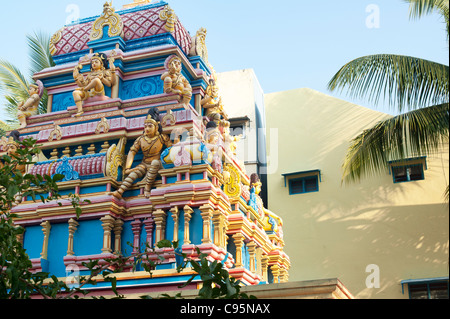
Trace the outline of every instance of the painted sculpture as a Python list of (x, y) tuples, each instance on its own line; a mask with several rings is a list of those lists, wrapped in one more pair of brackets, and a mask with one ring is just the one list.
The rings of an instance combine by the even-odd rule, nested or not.
[(220, 126), (223, 137), (224, 143), (224, 147), (227, 154), (231, 157), (235, 157), (237, 154), (237, 147), (236, 142), (238, 142), (243, 138), (242, 134), (237, 136), (234, 136), (230, 134), (230, 122), (225, 120), (221, 120), (223, 121), (220, 121)]
[(27, 119), (32, 116), (37, 114), (40, 101), (44, 92), (44, 87), (41, 81), (37, 81), (36, 84), (29, 85), (29, 98), (26, 100), (18, 104), (18, 111), (17, 116), (20, 123), (20, 129), (27, 127)]
[[(169, 148), (172, 144), (168, 135), (162, 133), (162, 128), (159, 122), (159, 114), (156, 108), (151, 108), (145, 121), (144, 134), (137, 138), (130, 150), (127, 157), (124, 173), (127, 177), (123, 182), (120, 188), (112, 194), (115, 197), (120, 199), (125, 191), (129, 189), (137, 179), (144, 177), (145, 183), (144, 195), (148, 198), (150, 197), (151, 188), (158, 174), (158, 172), (162, 167), (160, 156), (165, 146)], [(132, 169), (131, 167), (135, 157), (139, 150), (142, 150), (143, 156), (142, 162), (136, 167)]]
[(174, 93), (180, 95), (182, 99), (182, 104), (189, 104), (192, 97), (192, 88), (188, 80), (181, 74), (182, 64), (181, 59), (175, 55), (171, 55), (166, 59), (165, 64), (166, 72), (160, 77), (164, 82), (164, 92), (168, 94)]
[(216, 83), (216, 77), (212, 76), (209, 82), (209, 86), (207, 87), (205, 97), (201, 101), (201, 105), (205, 110), (205, 116), (207, 116), (210, 121), (214, 121), (218, 123), (222, 117), (227, 118), (226, 114), (223, 107), (222, 99), (219, 95), (219, 89)]
[(75, 116), (79, 117), (84, 113), (83, 108), (83, 102), (89, 98), (98, 96), (105, 97), (105, 85), (109, 87), (113, 86), (116, 82), (114, 60), (114, 56), (112, 56), (108, 59), (106, 55), (102, 53), (95, 53), (91, 58), (91, 71), (86, 74), (81, 74), (80, 71), (83, 67), (83, 64), (78, 64), (73, 71), (73, 76), (77, 85), (79, 86), (73, 93), (73, 97), (77, 108), (77, 112)]

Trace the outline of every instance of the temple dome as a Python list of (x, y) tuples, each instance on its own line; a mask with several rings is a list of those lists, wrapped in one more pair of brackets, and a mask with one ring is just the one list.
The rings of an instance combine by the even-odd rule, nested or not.
[[(127, 42), (133, 40), (150, 37), (163, 34), (171, 33), (176, 42), (185, 53), (188, 54), (191, 46), (191, 36), (177, 18), (171, 31), (167, 30), (166, 25), (169, 22), (161, 19), (161, 12), (168, 7), (167, 3), (161, 2), (160, 3), (143, 6), (139, 6), (131, 9), (123, 10), (116, 12), (123, 21), (123, 39)], [(91, 31), (97, 16), (81, 20), (78, 23), (65, 26), (54, 35), (52, 39), (53, 48), (52, 55), (57, 56), (76, 52), (89, 49), (88, 44), (90, 37)]]

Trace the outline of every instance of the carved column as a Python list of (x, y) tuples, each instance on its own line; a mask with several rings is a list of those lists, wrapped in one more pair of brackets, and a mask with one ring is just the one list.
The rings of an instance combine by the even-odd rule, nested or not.
[(174, 242), (178, 242), (179, 241), (178, 237), (179, 221), (179, 211), (177, 206), (170, 208), (171, 215), (174, 222), (173, 236), (173, 240)]
[(142, 225), (142, 221), (139, 219), (137, 219), (132, 222), (131, 223), (133, 235), (133, 250), (132, 254), (136, 254), (139, 253), (140, 249), (140, 237)]
[(162, 210), (160, 209), (153, 212), (153, 214), (156, 227), (155, 240), (156, 243), (164, 239), (165, 235), (166, 215), (166, 213)]
[(194, 212), (192, 208), (186, 205), (184, 208), (184, 245), (188, 245), (191, 243), (190, 238), (190, 233), (189, 235), (190, 227), (190, 221)]
[(212, 243), (211, 236), (211, 219), (213, 215), (213, 208), (208, 204), (207, 204), (200, 207), (202, 219), (203, 219), (203, 234), (202, 243), (207, 244)]
[(73, 252), (74, 246), (74, 234), (76, 231), (79, 225), (79, 224), (76, 220), (72, 219), (71, 218), (68, 222), (69, 226), (69, 231), (68, 246), (67, 255), (69, 256), (73, 256), (74, 254), (74, 250)]
[(51, 225), (49, 221), (46, 221), (40, 224), (41, 227), (42, 225), (42, 230), (44, 234), (43, 246), (41, 254), (41, 258), (43, 259), (47, 259), (48, 257), (48, 246), (49, 238), (51, 227)]
[(272, 272), (273, 278), (273, 283), (279, 283), (280, 281), (279, 282), (280, 270), (281, 270), (279, 266), (276, 263), (274, 266), (273, 264), (270, 268)]
[(153, 218), (150, 217), (144, 220), (144, 228), (146, 231), (146, 246), (147, 244), (149, 248), (153, 248), (153, 232), (154, 224), (155, 222)]
[(263, 253), (261, 257), (261, 266), (262, 280), (266, 282), (268, 282), (268, 261), (269, 259), (267, 255)]
[(108, 215), (107, 215), (100, 219), (103, 222), (102, 225), (104, 231), (103, 240), (103, 244), (102, 253), (105, 254), (110, 253), (112, 252), (111, 243), (111, 231), (113, 230), (114, 226), (115, 220), (112, 216)]
[(256, 255), (256, 243), (252, 241), (247, 244), (248, 252), (249, 252), (250, 262), (249, 267), (251, 272), (256, 273), (255, 259)]
[(120, 255), (121, 253), (121, 236), (124, 222), (120, 219), (117, 219), (114, 223), (114, 228), (115, 242), (114, 246), (115, 250), (114, 252), (116, 255)]
[(245, 236), (240, 233), (237, 233), (232, 236), (233, 238), (236, 249), (235, 267), (242, 267), (243, 265), (242, 254), (242, 250), (244, 243)]

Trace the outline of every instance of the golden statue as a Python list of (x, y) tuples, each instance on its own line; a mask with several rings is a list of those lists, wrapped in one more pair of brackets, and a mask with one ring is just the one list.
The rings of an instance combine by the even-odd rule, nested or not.
[(241, 134), (238, 136), (234, 136), (230, 134), (230, 122), (225, 120), (221, 120), (223, 121), (220, 121), (220, 125), (224, 142), (224, 147), (227, 154), (231, 157), (236, 156), (236, 152), (237, 146), (236, 142), (238, 142), (242, 139), (243, 135)]
[(20, 123), (20, 129), (27, 127), (27, 118), (37, 114), (40, 101), (42, 97), (44, 90), (43, 85), (41, 81), (37, 81), (36, 84), (29, 85), (29, 97), (26, 101), (22, 101), (22, 102), (18, 104), (18, 111), (17, 116)]
[(167, 71), (163, 74), (161, 78), (164, 82), (164, 92), (168, 94), (172, 93), (179, 94), (182, 98), (182, 104), (189, 104), (192, 97), (192, 88), (189, 82), (181, 73), (182, 67), (182, 63), (180, 58), (175, 55), (171, 55), (166, 59), (165, 63), (165, 67)]
[(201, 101), (201, 105), (205, 110), (205, 116), (207, 116), (210, 121), (214, 121), (218, 123), (220, 121), (221, 117), (228, 118), (223, 108), (222, 98), (219, 95), (219, 89), (216, 83), (216, 78), (214, 74), (209, 81), (209, 85), (206, 90), (206, 95)]
[[(144, 134), (137, 138), (130, 150), (128, 154), (123, 174), (128, 175), (118, 190), (111, 194), (118, 199), (122, 198), (123, 193), (128, 190), (137, 179), (145, 176), (145, 185), (144, 194), (148, 199), (150, 196), (151, 189), (159, 171), (162, 167), (160, 156), (163, 150), (164, 146), (171, 147), (172, 145), (171, 141), (168, 135), (162, 133), (162, 128), (159, 122), (159, 114), (157, 110), (153, 108), (151, 108), (145, 121)], [(131, 169), (135, 156), (140, 150), (142, 150), (143, 154), (143, 161), (136, 167)]]
[[(111, 87), (116, 83), (114, 60), (115, 61), (113, 54), (108, 60), (105, 54), (101, 53), (95, 53), (91, 59), (91, 71), (85, 75), (80, 73), (83, 66), (79, 64), (73, 69), (73, 76), (77, 85), (79, 86), (73, 93), (73, 97), (77, 107), (77, 112), (76, 116), (81, 116), (83, 113), (83, 101), (84, 101), (91, 97), (100, 96), (105, 96), (104, 85)], [(108, 67), (108, 63), (109, 61), (109, 70)]]
[[(17, 149), (18, 151), (19, 145), (18, 141), (19, 143), (20, 132), (16, 130), (12, 131), (11, 131), (8, 138), (2, 136), (1, 145), (3, 145), (3, 149), (9, 157), (13, 158), (13, 156), (18, 156)], [(12, 171), (18, 170), (22, 175), (24, 175), (26, 171), (26, 165), (22, 164), (15, 164), (15, 167), (12, 167)], [(5, 163), (4, 163), (0, 161), (0, 168), (4, 167)]]

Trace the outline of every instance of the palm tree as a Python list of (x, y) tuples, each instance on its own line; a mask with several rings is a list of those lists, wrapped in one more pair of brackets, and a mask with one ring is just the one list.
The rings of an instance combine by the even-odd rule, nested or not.
[[(376, 103), (382, 98), (388, 101), (390, 107), (396, 107), (400, 115), (379, 122), (374, 126), (364, 131), (352, 140), (343, 164), (343, 182), (354, 182), (359, 180), (364, 176), (374, 175), (386, 169), (389, 161), (430, 154), (437, 151), (443, 144), (448, 142), (449, 124), (449, 66), (414, 57), (384, 54), (379, 54), (358, 58), (344, 65), (334, 76), (327, 86), (331, 91), (347, 89), (347, 93), (352, 97), (365, 98)], [(449, 0), (404, 0), (410, 3), (410, 18), (417, 18), (429, 13), (436, 12), (443, 16), (445, 20), (447, 33), (447, 43), (449, 34)], [(448, 187), (447, 185), (446, 195), (448, 199)]]
[[(17, 106), (19, 102), (25, 100), (28, 96), (28, 86), (33, 83), (32, 76), (43, 69), (51, 67), (55, 65), (49, 49), (50, 40), (50, 36), (40, 32), (33, 35), (27, 35), (27, 41), (29, 49), (30, 65), (29, 75), (25, 76), (19, 69), (10, 63), (0, 59), (0, 92), (4, 97), (6, 101), (4, 105), (6, 112), (11, 119), (6, 121), (10, 129), (17, 127), (18, 123), (16, 116), (17, 112)], [(38, 113), (42, 114), (47, 112), (47, 101), (48, 99), (47, 92), (44, 92), (39, 108)]]

